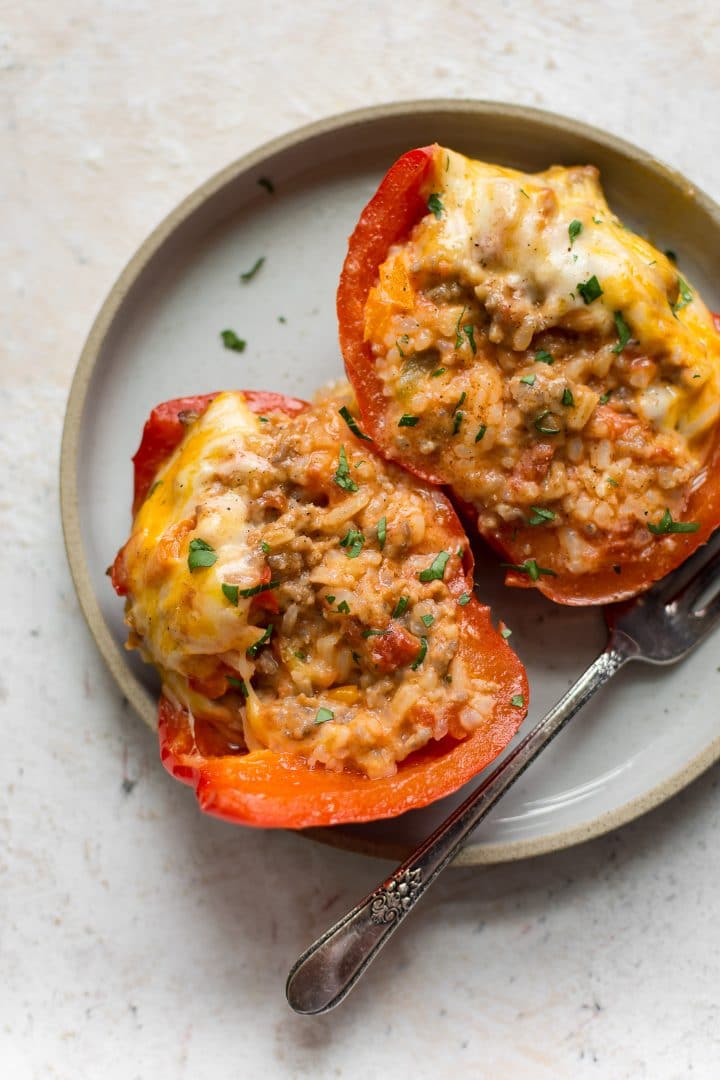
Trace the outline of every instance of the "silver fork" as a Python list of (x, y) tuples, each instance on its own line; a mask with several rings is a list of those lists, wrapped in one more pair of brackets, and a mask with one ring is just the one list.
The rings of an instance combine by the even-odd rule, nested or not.
[(631, 659), (668, 665), (684, 658), (720, 621), (720, 591), (712, 593), (713, 583), (720, 587), (720, 529), (709, 542), (679, 568), (642, 595), (630, 601), (604, 608), (608, 632), (606, 647), (555, 706), (492, 771), (457, 809), (403, 862), (391, 876), (334, 925), (303, 953), (291, 970), (286, 985), (287, 1000), (296, 1013), (317, 1014), (326, 1012), (343, 1000), (384, 945), (495, 804), (600, 687)]

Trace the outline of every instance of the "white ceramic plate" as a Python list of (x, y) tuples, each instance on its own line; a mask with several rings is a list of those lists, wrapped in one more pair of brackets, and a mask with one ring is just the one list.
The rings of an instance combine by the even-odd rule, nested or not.
[[(677, 250), (682, 268), (716, 309), (720, 306), (720, 211), (685, 180), (626, 143), (546, 113), (490, 103), (422, 102), (374, 109), (335, 118), (280, 139), (232, 165), (193, 194), (148, 239), (123, 273), (96, 321), (79, 364), (67, 411), (62, 464), (63, 519), (73, 572), (83, 609), (102, 653), (131, 702), (152, 725), (157, 688), (153, 671), (123, 649), (122, 607), (104, 572), (128, 533), (132, 458), (148, 410), (163, 399), (227, 388), (263, 388), (309, 398), (317, 386), (342, 375), (334, 308), (335, 290), (349, 231), (385, 169), (406, 149), (436, 140), (477, 157), (533, 171), (550, 165), (592, 162), (600, 166), (609, 202), (624, 219), (661, 246)], [(576, 843), (630, 820), (681, 788), (719, 756), (720, 641), (716, 635), (679, 667), (662, 669), (631, 665), (597, 698), (518, 783), (478, 831), (458, 861), (472, 863), (508, 860)], [(504, 589), (495, 559), (479, 553), (480, 595), (513, 630), (512, 642), (528, 669), (531, 688), (530, 724), (549, 708), (604, 645), (604, 625), (600, 611), (564, 609), (527, 592)], [(318, 839), (377, 854), (400, 855), (457, 801), (460, 796), (394, 821), (313, 833)], [(249, 343), (243, 355), (223, 349), (218, 331), (232, 326)], [(267, 260), (252, 282), (242, 286), (238, 277), (262, 255)], [(257, 183), (262, 176), (272, 179), (274, 195)]]

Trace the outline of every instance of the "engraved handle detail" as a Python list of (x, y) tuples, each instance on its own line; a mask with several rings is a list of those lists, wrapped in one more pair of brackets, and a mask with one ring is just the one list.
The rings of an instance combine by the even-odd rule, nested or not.
[(594, 693), (637, 653), (636, 647), (623, 635), (615, 635), (608, 647), (580, 677), (557, 704), (492, 771), (466, 800), (419, 846), (394, 874), (317, 940), (298, 960), (290, 972), (286, 987), (288, 1003), (300, 1014), (322, 1014), (340, 1003), (360, 978), (365, 969), (493, 806)]
[(373, 922), (380, 925), (394, 922), (402, 912), (408, 911), (413, 904), (415, 897), (419, 890), (422, 879), (422, 871), (417, 868), (407, 870), (394, 876), (372, 894), (370, 906), (370, 917)]

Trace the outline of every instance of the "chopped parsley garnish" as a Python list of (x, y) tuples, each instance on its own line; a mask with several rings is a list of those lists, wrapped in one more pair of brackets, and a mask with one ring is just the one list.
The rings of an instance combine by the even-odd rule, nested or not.
[(475, 437), (475, 444), (482, 440), (486, 432), (487, 428), (485, 424), (481, 424)]
[(602, 394), (599, 398), (599, 403), (603, 405), (607, 403), (611, 396), (613, 390), (609, 390)]
[(500, 631), (501, 637), (506, 640), (512, 635), (512, 630), (507, 627), (503, 627)]
[(341, 446), (339, 454), (339, 461), (338, 466), (333, 478), (336, 485), (348, 492), (357, 492), (358, 486), (350, 475), (346, 452), (344, 446)]
[(188, 565), (190, 571), (192, 572), (198, 569), (213, 566), (217, 559), (217, 556), (214, 549), (205, 541), (199, 538), (191, 539), (189, 544)]
[(231, 676), (227, 676), (226, 680), (229, 685), (238, 690), (243, 698), (247, 699), (249, 695), (247, 685), (243, 679)]
[(222, 583), (221, 587), (223, 593), (230, 603), (236, 606), (238, 605), (239, 591), (238, 586), (225, 583)]
[(678, 286), (680, 299), (674, 304), (670, 306), (674, 315), (693, 301), (693, 294), (684, 278), (678, 274)]
[(222, 331), (220, 335), (225, 348), (238, 352), (243, 352), (246, 347), (246, 341), (240, 338), (233, 329), (226, 329)]
[(550, 365), (554, 363), (554, 359), (550, 353), (545, 350), (540, 350), (536, 353), (534, 358), (536, 362), (544, 363)]
[(249, 270), (240, 274), (240, 278), (241, 282), (246, 283), (250, 282), (255, 276), (261, 268), (265, 261), (265, 256), (260, 256)]
[(463, 332), (461, 324), (468, 306), (464, 306), (457, 320), (455, 327), (456, 335), (455, 348), (459, 350), (463, 345)]
[(555, 420), (554, 414), (549, 410), (545, 410), (534, 419), (534, 426), (539, 433), (546, 435), (559, 435), (562, 429), (559, 427), (553, 427), (548, 425), (547, 420), (548, 417), (553, 417)]
[(536, 378), (535, 374), (528, 374), (530, 375), (521, 376), (520, 381), (522, 383), (530, 386), (534, 385)]
[(314, 722), (315, 726), (334, 720), (334, 713), (330, 710), (322, 706), (318, 711)]
[(670, 249), (666, 249), (664, 253), (667, 258), (672, 262), (677, 264), (677, 256), (675, 252)]
[(387, 523), (386, 516), (383, 516), (379, 521), (377, 527), (377, 538), (380, 549), (383, 550), (386, 541), (387, 531)]
[(300, 650), (296, 650), (293, 654), (296, 658), (302, 662), (307, 662), (307, 654)]
[(262, 583), (252, 587), (243, 589), (239, 589), (239, 597), (248, 598), (261, 594), (260, 593), (278, 588), (280, 584), (279, 580), (271, 580), (270, 582)]
[(351, 527), (340, 542), (340, 546), (346, 549), (346, 556), (352, 559), (357, 558), (361, 552), (365, 543), (365, 536), (358, 530)]
[(533, 513), (529, 520), (529, 525), (534, 526), (542, 525), (555, 520), (556, 515), (553, 511), (543, 507), (537, 506), (530, 506)]
[(401, 357), (401, 358), (405, 358), (406, 354), (400, 344), (401, 340), (406, 346), (409, 342), (409, 336), (405, 334), (396, 339), (396, 346)]
[(699, 530), (700, 526), (700, 522), (686, 522), (674, 521), (668, 508), (666, 508), (658, 524), (648, 523), (647, 526), (650, 532), (656, 535), (679, 533), (693, 533)]
[(360, 439), (367, 441), (372, 441), (369, 436), (363, 433), (359, 427), (355, 419), (346, 406), (342, 406), (339, 410), (339, 415), (343, 418), (353, 434)]
[(270, 623), (262, 635), (254, 644), (247, 648), (246, 655), (251, 659), (257, 658), (260, 648), (270, 640), (273, 630), (273, 624)]
[(540, 567), (534, 559), (527, 559), (521, 564), (500, 563), (505, 568), (511, 569), (521, 573), (526, 573), (533, 582), (538, 581), (541, 575), (552, 576), (557, 576), (555, 571), (547, 568)]
[(531, 198), (523, 188), (519, 189), (521, 195), (522, 195), (527, 199)]
[(162, 480), (156, 480), (151, 486), (146, 496), (146, 500), (150, 498), (154, 493), (162, 484)]
[(413, 671), (417, 670), (424, 660), (426, 656), (428, 648), (428, 642), (426, 637), (422, 636), (420, 640), (421, 643), (419, 651), (411, 667)]
[(524, 697), (521, 693), (517, 695), (512, 696), (511, 700), (511, 704), (515, 707), (519, 708), (523, 708), (525, 704)]
[(595, 224), (602, 224), (602, 219), (599, 218), (595, 216), (594, 215), (592, 219)]
[(431, 373), (431, 377), (435, 378), (445, 373), (447, 369), (444, 366), (435, 370)]
[(471, 594), (464, 592), (458, 599), (458, 606), (466, 606), (470, 602), (471, 598)]
[(452, 435), (457, 435), (460, 429), (464, 415), (462, 411), (458, 411), (454, 414), (453, 423), (453, 428)]
[(586, 283), (578, 283), (577, 288), (586, 305), (591, 303), (603, 294), (603, 290), (598, 280), (596, 275), (592, 275)]
[(477, 354), (477, 348), (474, 336), (474, 325), (467, 325), (463, 327), (463, 331), (470, 345), (473, 355)]
[(621, 311), (614, 311), (614, 320), (618, 335), (618, 343), (613, 347), (612, 352), (617, 355), (621, 353), (630, 340), (631, 336), (630, 328), (624, 319)]
[(260, 177), (257, 181), (258, 185), (262, 187), (270, 194), (275, 194), (275, 188), (273, 182), (269, 178), (265, 177)]
[(619, 485), (617, 480), (612, 477), (606, 477), (606, 482), (610, 485), (614, 487), (618, 487)]
[(576, 238), (582, 233), (583, 226), (582, 222), (575, 218), (569, 225), (568, 229), (570, 244), (571, 248)]
[(409, 597), (405, 595), (399, 596), (399, 598), (392, 613), (392, 618), (399, 618), (404, 614), (408, 607), (409, 601)]
[(336, 598), (335, 595), (327, 595), (326, 594), (325, 599), (330, 605), (334, 604)]
[(463, 391), (455, 406), (454, 407), (454, 411), (460, 409), (464, 403), (466, 399), (467, 395), (465, 391)]
[(365, 640), (373, 636), (382, 636), (388, 632), (385, 630), (380, 630), (368, 628), (362, 631), (362, 636)]
[(434, 615), (429, 614), (421, 616), (421, 620), (428, 629), (434, 621)]
[(414, 415), (408, 414), (403, 414), (398, 422), (398, 427), (414, 427), (419, 421), (419, 417)]
[(268, 423), (269, 421), (268, 417), (262, 416), (258, 416), (258, 418), (259, 422), (264, 423)]
[(436, 219), (440, 220), (444, 209), (442, 201), (439, 193), (431, 193), (428, 199), (427, 205), (430, 212), (432, 212)]
[(569, 407), (574, 407), (574, 398), (571, 390), (566, 387), (563, 392), (561, 400), (561, 405)]
[(286, 324), (287, 323), (287, 319), (284, 315), (279, 315), (277, 318), (278, 323), (282, 324)]
[(421, 582), (426, 582), (443, 579), (446, 566), (450, 558), (450, 553), (442, 550), (435, 558), (429, 568), (425, 569), (418, 574), (418, 577)]
[(260, 545), (261, 549), (265, 554), (269, 554), (270, 550), (270, 546), (267, 542), (263, 541), (262, 540)]

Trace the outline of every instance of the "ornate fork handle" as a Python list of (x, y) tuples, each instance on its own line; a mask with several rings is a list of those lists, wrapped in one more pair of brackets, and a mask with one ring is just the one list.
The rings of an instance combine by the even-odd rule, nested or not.
[(369, 964), (480, 822), (531, 763), (603, 684), (637, 653), (633, 643), (623, 635), (614, 635), (606, 649), (589, 667), (556, 705), (496, 767), (478, 787), (408, 858), (387, 880), (320, 937), (299, 959), (290, 972), (286, 988), (288, 1002), (296, 1012), (304, 1014), (323, 1013), (340, 1003), (353, 987)]

